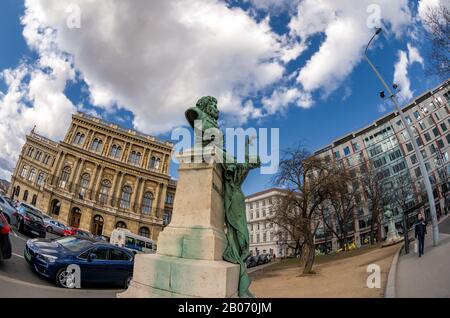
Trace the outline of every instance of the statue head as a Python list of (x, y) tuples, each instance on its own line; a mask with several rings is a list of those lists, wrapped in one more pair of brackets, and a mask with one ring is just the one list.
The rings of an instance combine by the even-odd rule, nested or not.
[(390, 206), (385, 206), (384, 209), (384, 215), (388, 218), (392, 217), (392, 212), (389, 207)]
[(204, 96), (197, 101), (196, 106), (188, 109), (185, 114), (186, 118), (191, 126), (194, 127), (194, 120), (201, 120), (203, 125), (203, 130), (210, 128), (217, 128), (218, 126), (219, 111), (217, 105), (217, 99), (211, 96)]

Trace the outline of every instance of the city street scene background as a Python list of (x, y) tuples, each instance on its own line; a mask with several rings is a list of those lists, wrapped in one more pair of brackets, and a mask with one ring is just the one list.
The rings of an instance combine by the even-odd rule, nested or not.
[[(140, 297), (149, 293), (141, 288), (148, 283), (155, 297), (199, 296), (204, 297), (243, 297), (242, 284), (250, 277), (249, 293), (258, 298), (295, 297), (450, 297), (450, 112), (449, 31), (450, 3), (446, 0), (369, 0), (365, 1), (279, 0), (107, 1), (4, 1), (0, 6), (0, 111), (0, 297)], [(246, 248), (238, 263), (230, 261), (225, 255), (232, 242), (226, 204), (228, 168), (217, 159), (188, 162), (191, 146), (179, 148), (181, 130), (194, 146), (197, 137), (204, 137), (195, 147), (204, 147), (207, 141), (248, 169), (233, 180), (240, 188), (230, 207), (243, 206), (241, 218), (247, 226), (239, 229), (236, 241)], [(161, 291), (170, 268), (165, 262), (192, 269), (193, 276), (200, 272), (219, 281), (221, 266), (226, 269), (222, 282), (212, 289), (206, 282), (200, 294), (182, 278)], [(206, 138), (203, 131), (192, 129), (191, 110), (205, 110), (206, 123), (217, 121), (223, 139)], [(236, 272), (239, 282), (234, 282), (232, 265), (245, 266), (245, 273)], [(200, 261), (218, 262), (213, 270)], [(183, 225), (189, 228), (189, 234), (179, 234)], [(239, 131), (230, 137), (225, 131)]]

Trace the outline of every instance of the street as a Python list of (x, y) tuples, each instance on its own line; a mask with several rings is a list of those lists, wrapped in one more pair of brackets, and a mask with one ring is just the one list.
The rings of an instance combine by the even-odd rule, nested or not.
[[(76, 289), (65, 289), (56, 287), (54, 283), (44, 279), (34, 273), (24, 258), (23, 254), (26, 242), (29, 238), (22, 234), (17, 232), (17, 228), (12, 228), (10, 235), (13, 251), (12, 259), (6, 260), (0, 264), (0, 297), (16, 298), (17, 297), (30, 297), (45, 298), (49, 297), (66, 298), (112, 298), (116, 297), (116, 293), (124, 291), (115, 287), (106, 286), (92, 286), (88, 288)], [(59, 237), (53, 234), (47, 233), (47, 238), (53, 239)]]

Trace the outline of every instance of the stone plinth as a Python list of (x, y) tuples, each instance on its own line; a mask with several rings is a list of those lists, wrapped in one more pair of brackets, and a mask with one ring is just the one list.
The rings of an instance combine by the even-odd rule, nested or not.
[(206, 162), (200, 161), (201, 153), (197, 154), (194, 150), (189, 150), (177, 157), (180, 162), (179, 175), (171, 223), (159, 234), (157, 254), (147, 255), (136, 255), (133, 280), (126, 292), (118, 295), (118, 297), (235, 297), (237, 293), (239, 277), (239, 266), (223, 261), (222, 257), (226, 244), (226, 238), (224, 232), (224, 211), (222, 193), (222, 169), (219, 161), (222, 151), (217, 148), (206, 148), (211, 155)]

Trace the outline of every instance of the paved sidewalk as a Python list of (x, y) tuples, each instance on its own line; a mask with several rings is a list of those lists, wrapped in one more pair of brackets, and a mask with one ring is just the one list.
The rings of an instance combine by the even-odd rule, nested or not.
[(425, 241), (425, 253), (420, 259), (414, 251), (413, 244), (411, 244), (411, 252), (407, 255), (402, 254), (399, 259), (397, 270), (396, 283), (396, 297), (406, 297), (410, 298), (419, 297), (446, 297), (450, 298), (450, 216), (439, 223), (440, 237), (440, 244), (436, 247), (432, 247), (432, 236), (431, 227), (427, 228), (427, 233)]

